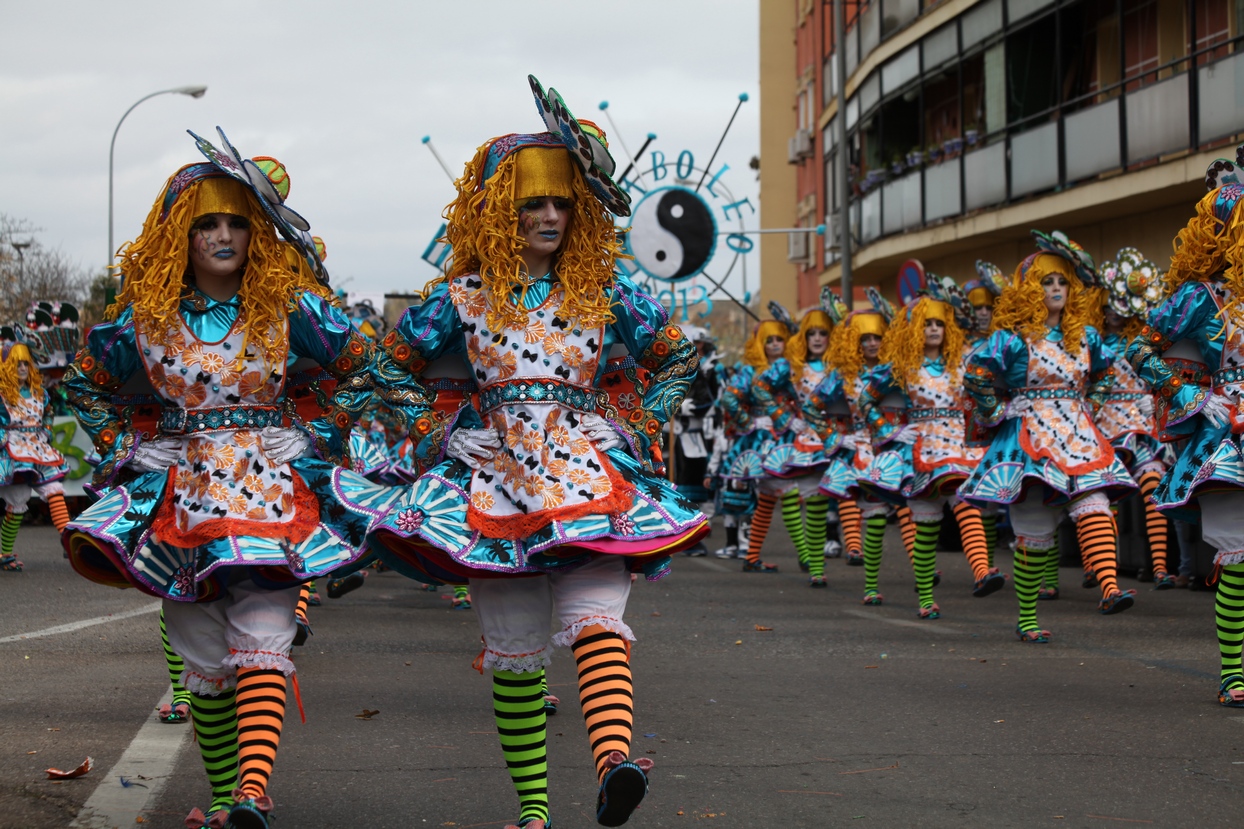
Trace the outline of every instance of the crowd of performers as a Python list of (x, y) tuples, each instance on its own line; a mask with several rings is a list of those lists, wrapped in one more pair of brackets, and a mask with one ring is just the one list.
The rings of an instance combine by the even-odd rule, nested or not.
[[(332, 597), (363, 585), (366, 568), (382, 565), (432, 588), (454, 586), (453, 606), (475, 609), (484, 635), (476, 669), (491, 676), (498, 738), (518, 799), (517, 829), (549, 829), (545, 719), (558, 709), (544, 676), (555, 644), (571, 649), (598, 784), (596, 817), (603, 826), (624, 824), (647, 792), (651, 759), (630, 759), (633, 688), (625, 608), (633, 580), (664, 578), (675, 554), (704, 554), (707, 502), (725, 517), (725, 557), (740, 556), (744, 573), (774, 572), (759, 556), (777, 505), (812, 588), (826, 587), (826, 555), (863, 567), (865, 605), (882, 605), (878, 576), (887, 521), (899, 521), (924, 620), (938, 619), (936, 550), (944, 519), (955, 522), (979, 598), (1006, 588), (1008, 578), (993, 564), (1000, 515), (1015, 532), (1013, 583), (1021, 642), (1046, 643), (1035, 603), (1057, 597), (1058, 523), (1068, 516), (1107, 616), (1128, 609), (1137, 598), (1117, 585), (1115, 503), (1138, 490), (1144, 496), (1156, 588), (1175, 586), (1166, 564), (1165, 514), (1198, 520), (1222, 567), (1217, 603), (1223, 706), (1244, 707), (1244, 509), (1244, 412), (1244, 220), (1237, 163), (1218, 162), (1165, 275), (1132, 248), (1101, 266), (1063, 233), (1034, 233), (1036, 248), (1009, 276), (983, 261), (967, 286), (929, 276), (895, 307), (871, 290), (868, 307), (850, 312), (830, 290), (797, 323), (779, 308), (755, 328), (738, 366), (717, 365), (708, 336), (672, 325), (664, 309), (613, 266), (622, 252), (613, 218), (630, 212), (600, 128), (574, 118), (558, 94), (528, 79), (547, 131), (489, 139), (468, 163), (446, 215), (452, 263), (390, 330), (373, 308), (345, 308), (328, 287), (324, 245), (287, 203), (290, 175), (279, 161), (193, 136), (205, 161), (177, 169), (158, 194), (139, 235), (120, 250), (121, 289), (104, 322), (92, 328), (57, 386), (97, 448), (91, 504), (71, 521), (63, 497), (64, 458), (51, 444), (50, 405), (30, 333), (3, 332), (0, 568), (19, 570), (12, 543), (31, 496), (45, 499), (74, 570), (99, 584), (135, 588), (162, 599), (161, 634), (174, 695), (161, 720), (193, 723), (211, 797), (186, 818), (187, 827), (268, 827), (274, 805), (267, 791), (285, 719), (287, 682), (299, 692), (291, 649), (309, 634), (306, 608), (321, 577)], [(71, 308), (48, 305), (32, 329), (70, 328)], [(677, 486), (664, 462), (672, 451)]]

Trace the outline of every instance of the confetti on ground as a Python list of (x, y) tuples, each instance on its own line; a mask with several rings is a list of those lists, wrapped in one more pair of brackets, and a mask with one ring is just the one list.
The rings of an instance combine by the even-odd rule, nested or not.
[(760, 625), (754, 625), (756, 631), (765, 632), (774, 630), (773, 628)]
[(145, 784), (132, 781), (123, 776), (119, 777), (120, 784), (124, 788), (129, 788), (135, 786), (144, 788), (148, 788)]
[(77, 778), (86, 774), (92, 769), (93, 763), (92, 758), (88, 756), (77, 768), (67, 772), (59, 769), (50, 768), (45, 771), (49, 779), (54, 780), (64, 780)]
[(736, 640), (735, 645), (742, 645), (743, 643), (744, 642), (740, 639), (741, 640)]
[(370, 720), (381, 711), (377, 710), (365, 709), (360, 714), (356, 714), (355, 718), (366, 720)]
[(865, 669), (876, 669), (880, 667), (877, 665), (867, 665), (866, 664)]

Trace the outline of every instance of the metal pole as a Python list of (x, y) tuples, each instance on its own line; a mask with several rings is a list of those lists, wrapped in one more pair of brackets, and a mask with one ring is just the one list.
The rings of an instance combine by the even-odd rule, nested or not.
[(440, 166), (449, 178), (451, 183), (455, 182), (455, 177), (451, 171), (432, 144), (430, 136), (425, 136), (420, 140), (430, 151)]
[(153, 92), (141, 98), (128, 108), (117, 124), (112, 135), (109, 154), (108, 223), (108, 246), (107, 267), (111, 268), (115, 256), (114, 239), (113, 204), (113, 178), (115, 141), (120, 128), (126, 118), (137, 106), (149, 99), (158, 95), (175, 93), (188, 95), (195, 98), (202, 97), (207, 90), (207, 86), (188, 86)]
[(839, 200), (839, 228), (840, 284), (842, 298), (848, 309), (853, 309), (851, 258), (850, 209), (848, 202), (847, 169), (846, 105), (845, 6), (846, 0), (833, 0), (834, 17), (835, 61), (838, 79), (836, 120), (838, 149), (836, 160), (836, 175)]

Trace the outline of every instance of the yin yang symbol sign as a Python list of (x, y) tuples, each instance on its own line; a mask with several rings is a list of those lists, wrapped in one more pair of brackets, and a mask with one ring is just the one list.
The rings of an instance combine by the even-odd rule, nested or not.
[(688, 279), (702, 272), (712, 257), (716, 244), (716, 225), (712, 212), (702, 198), (692, 190), (679, 186), (670, 186), (649, 191), (634, 208), (626, 243), (627, 252), (635, 257), (635, 264), (650, 277), (672, 282)]

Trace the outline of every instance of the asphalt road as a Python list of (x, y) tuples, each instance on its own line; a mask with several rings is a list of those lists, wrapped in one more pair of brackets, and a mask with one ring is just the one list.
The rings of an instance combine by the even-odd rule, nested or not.
[[(882, 574), (883, 607), (861, 607), (863, 570), (828, 561), (829, 590), (809, 590), (777, 521), (765, 556), (783, 567), (778, 575), (742, 574), (736, 561), (680, 558), (665, 582), (635, 585), (627, 618), (640, 639), (633, 651), (637, 710), (634, 752), (655, 760), (651, 793), (628, 827), (1014, 826), (1103, 827), (1130, 824), (1210, 827), (1236, 825), (1244, 786), (1244, 713), (1216, 705), (1217, 654), (1210, 593), (1141, 590), (1136, 608), (1113, 618), (1094, 613), (1095, 591), (1081, 590), (1075, 571), (1063, 570), (1063, 599), (1040, 605), (1041, 620), (1056, 636), (1048, 645), (1021, 644), (1012, 636), (1016, 607), (1010, 588), (982, 600), (970, 597), (971, 576), (961, 555), (942, 553), (941, 621), (918, 621), (909, 568), (892, 527)], [(279, 827), (499, 827), (518, 814), (493, 730), (490, 683), (469, 667), (480, 646), (474, 616), (392, 573), (373, 574), (363, 589), (311, 611), (316, 636), (295, 652), (308, 723), (302, 725), (292, 704), (271, 789)], [(147, 725), (167, 685), (151, 598), (92, 585), (69, 571), (49, 527), (28, 527), (17, 540), (26, 572), (0, 574), (0, 827), (121, 826), (180, 827), (190, 807), (207, 803), (207, 786), (192, 742), (176, 738), (187, 725)], [(595, 786), (568, 653), (558, 653), (549, 678), (564, 704), (549, 728), (552, 812), (557, 829), (594, 826)], [(153, 737), (174, 748), (120, 785), (117, 763), (127, 749), (151, 747)], [(8, 637), (124, 612), (139, 613), (62, 633), (3, 642)], [(73, 768), (90, 754), (96, 767), (81, 779), (57, 783), (44, 779), (46, 767)], [(133, 812), (107, 820), (83, 805), (137, 797)], [(365, 709), (380, 711), (367, 721), (354, 716)]]

